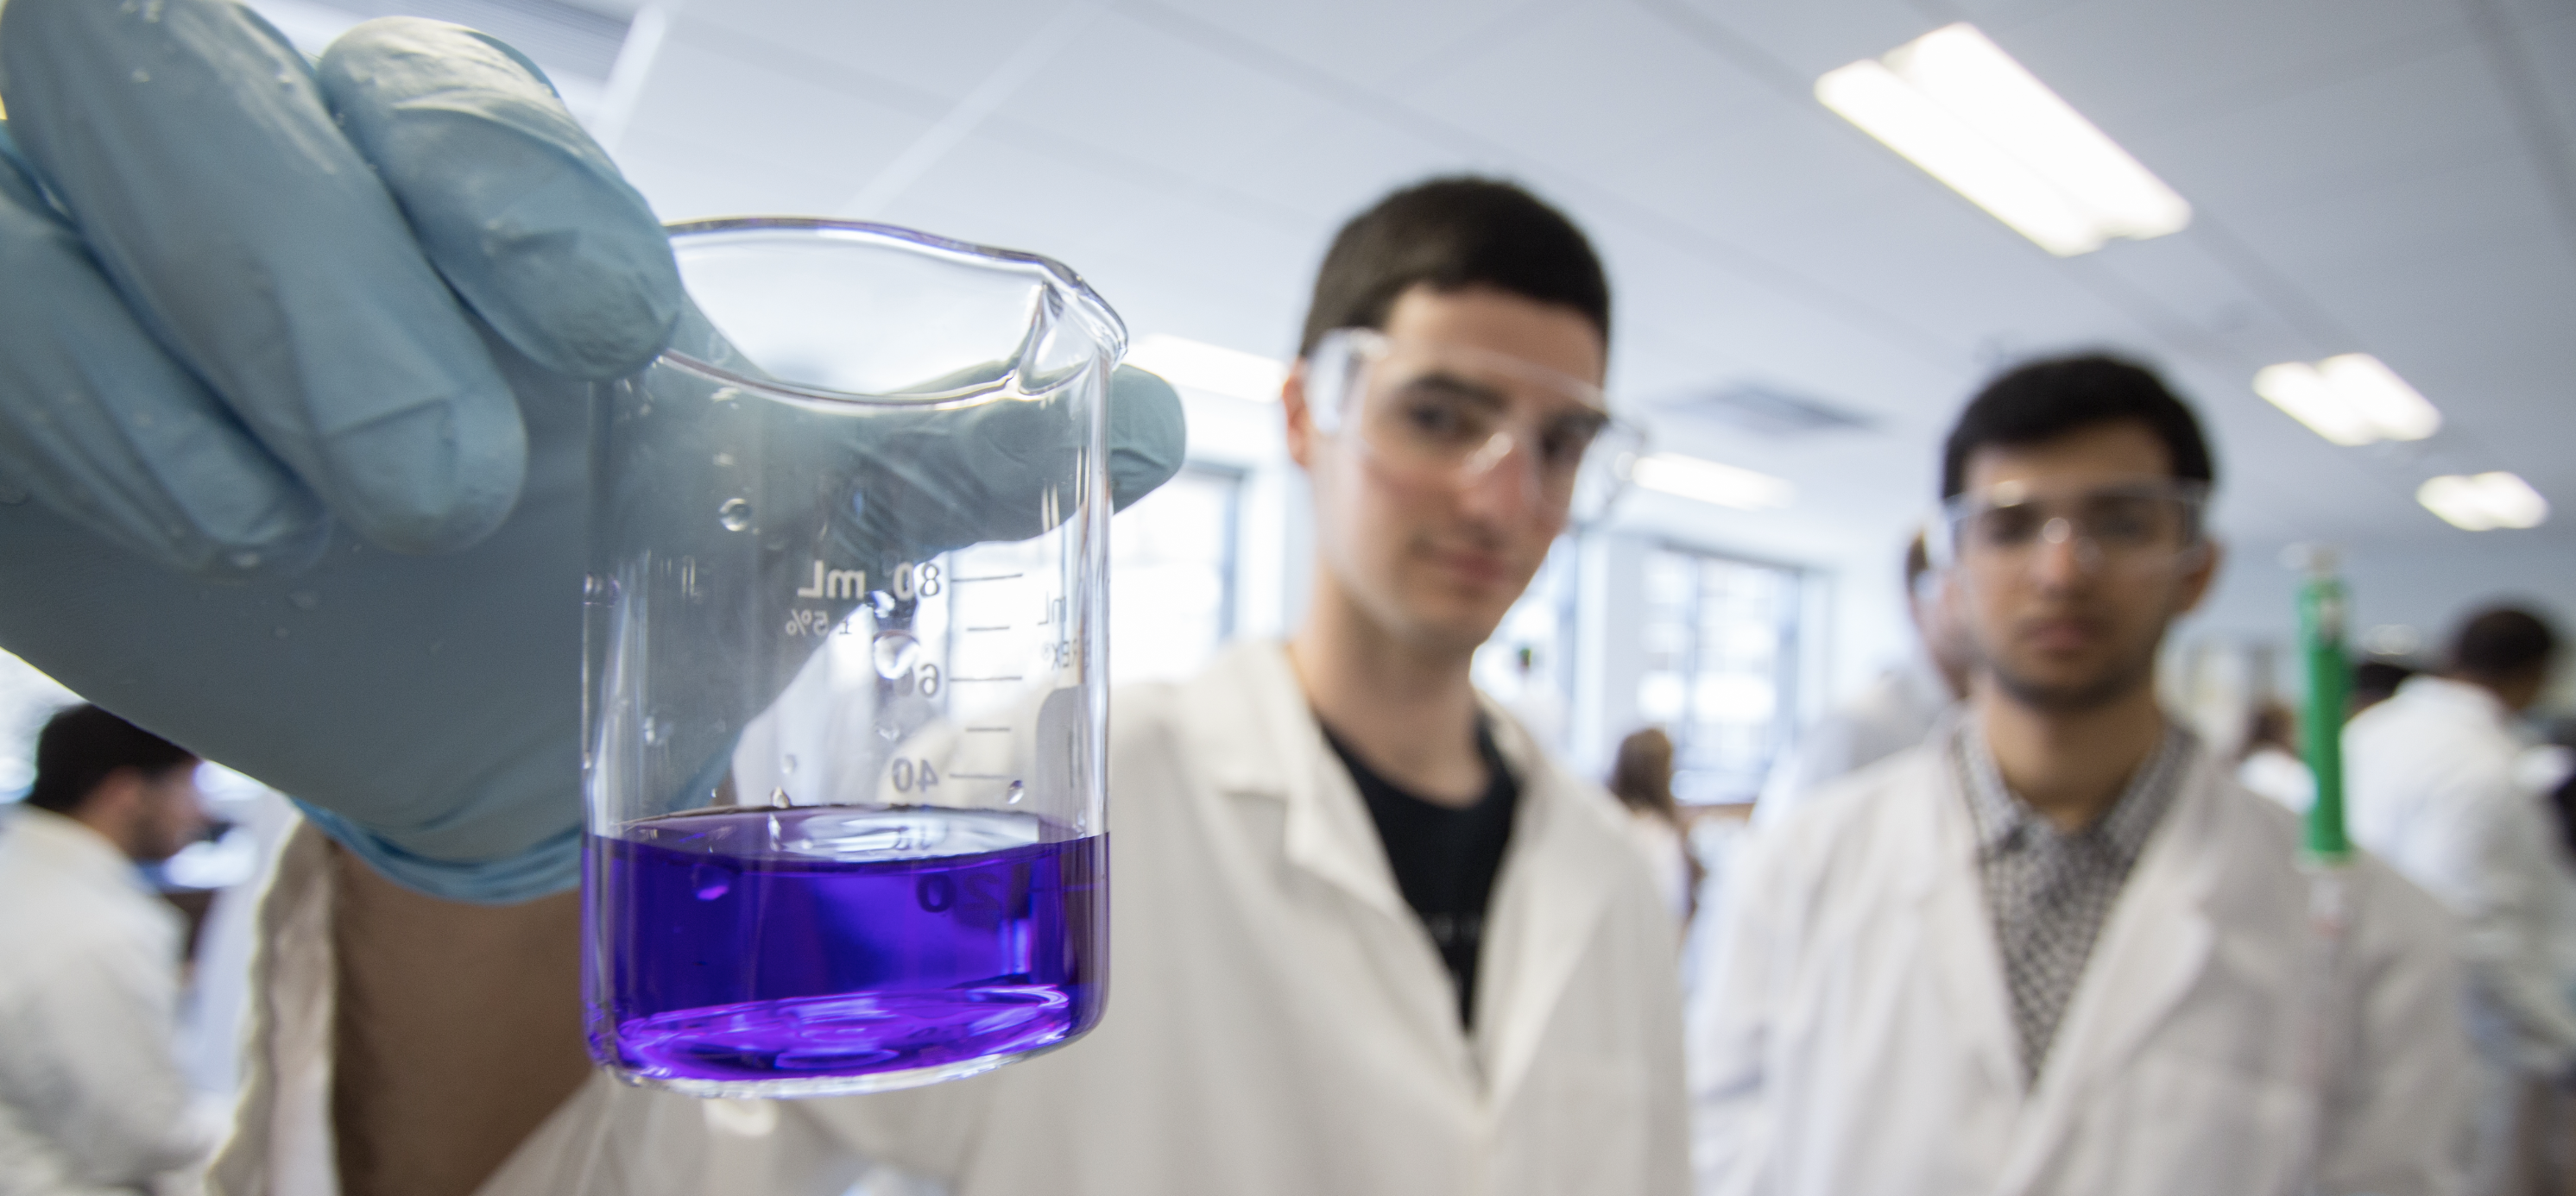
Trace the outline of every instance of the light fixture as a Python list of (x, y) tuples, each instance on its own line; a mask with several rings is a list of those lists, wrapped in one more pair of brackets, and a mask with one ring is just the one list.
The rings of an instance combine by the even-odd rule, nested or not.
[(2427, 480), (2416, 492), (2419, 502), (2442, 519), (2465, 530), (2480, 531), (2504, 528), (2518, 529), (2536, 527), (2546, 520), (2549, 508), (2546, 498), (2512, 472), (2497, 471), (2471, 475), (2444, 475)]
[(1640, 487), (1714, 505), (1749, 511), (1785, 508), (1795, 500), (1795, 485), (1787, 480), (1743, 468), (1679, 454), (1657, 453), (1636, 460), (1631, 478)]
[(1251, 401), (1277, 401), (1288, 371), (1285, 364), (1275, 359), (1167, 334), (1154, 334), (1141, 338), (1126, 354), (1123, 362), (1156, 374), (1175, 385)]
[(1973, 26), (1961, 23), (1938, 29), (1875, 60), (1856, 62), (1823, 75), (1815, 85), (1819, 101), (2051, 253), (2064, 257), (2090, 252), (2111, 238), (2147, 239), (2178, 231), (2190, 223), (2191, 205)]
[(2296, 362), (2273, 365), (2259, 371), (2252, 382), (2256, 392), (2334, 444), (2352, 446), (2383, 440), (2419, 440), (2431, 435), (2441, 427), (2442, 417), (2438, 409), (2382, 362), (2368, 354), (2353, 353), (2335, 356), (2314, 364)]

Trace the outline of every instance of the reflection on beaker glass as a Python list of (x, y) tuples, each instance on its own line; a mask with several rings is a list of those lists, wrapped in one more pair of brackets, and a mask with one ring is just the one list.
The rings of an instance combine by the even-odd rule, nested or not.
[(789, 1096), (875, 1091), (973, 1074), (1069, 1042), (1097, 1023), (1106, 997), (1105, 662), (1101, 656), (1107, 535), (1106, 382), (1125, 344), (1116, 314), (1059, 264), (880, 226), (812, 220), (728, 220), (674, 225), (673, 246), (695, 306), (658, 362), (595, 395), (586, 667), (585, 997), (592, 1054), (626, 1079), (700, 1095)]

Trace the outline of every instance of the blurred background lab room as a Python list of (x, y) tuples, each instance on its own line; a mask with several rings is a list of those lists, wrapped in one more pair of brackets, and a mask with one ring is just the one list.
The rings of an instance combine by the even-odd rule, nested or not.
[[(2209, 596), (2165, 640), (2155, 679), (2164, 706), (2244, 786), (2301, 813), (2315, 800), (2311, 747), (2339, 742), (2351, 834), (2466, 926), (2471, 1038), (2486, 1068), (2472, 1174), (2486, 1192), (2576, 1192), (2576, 667), (2576, 7), (2542, 0), (2363, 5), (2326, 0), (1844, 0), (1783, 6), (1711, 0), (1459, 4), (1435, 0), (984, 0), (939, 4), (738, 0), (248, 0), (308, 54), (370, 17), (420, 15), (481, 28), (524, 50), (663, 219), (796, 213), (890, 223), (1070, 262), (1127, 321), (1130, 361), (1173, 382), (1189, 417), (1187, 464), (1112, 523), (1111, 678), (1119, 682), (1189, 678), (1234, 641), (1292, 633), (1313, 589), (1314, 531), (1280, 416), (1305, 289), (1336, 226), (1390, 189), (1443, 174), (1513, 179), (1560, 208), (1593, 238), (1617, 295), (1606, 391), (1649, 439), (1611, 513), (1568, 531), (1474, 662), (1475, 682), (1575, 773), (1600, 782), (1674, 917), (1687, 985), (1745, 844), (1795, 823), (1817, 794), (1947, 726), (1977, 667), (1927, 532), (1937, 521), (1942, 436), (1984, 382), (2029, 359), (2100, 350), (2153, 367), (2204, 423), (2222, 474), (2207, 518), (2225, 558)], [(248, 777), (190, 762), (205, 821), (172, 851), (133, 854), (133, 882), (172, 912), (168, 1049), (190, 1118), (233, 1097), (255, 888), (287, 818), (285, 801)], [(2348, 587), (2346, 700), (2330, 713), (2310, 700), (2296, 595), (2319, 548)], [(38, 731), (81, 697), (0, 656), (0, 801), (19, 802), (36, 783)], [(0, 806), (0, 842), (27, 835), (38, 813)]]

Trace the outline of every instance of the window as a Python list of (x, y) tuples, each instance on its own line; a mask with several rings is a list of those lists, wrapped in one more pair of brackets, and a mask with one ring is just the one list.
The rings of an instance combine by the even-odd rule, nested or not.
[(1242, 474), (1191, 464), (1153, 493), (1116, 515), (1111, 522), (1110, 668), (1113, 682), (1184, 679), (1202, 670), (1234, 631), (1237, 506)]
[(1800, 579), (1795, 571), (1681, 550), (1659, 548), (1645, 555), (1642, 580), (1644, 618), (1639, 629), (1645, 660), (1637, 697), (1638, 714), (1666, 729), (1676, 743), (1675, 794), (1681, 801), (1699, 804), (1752, 801), (1788, 733), (1797, 660), (1796, 640)]

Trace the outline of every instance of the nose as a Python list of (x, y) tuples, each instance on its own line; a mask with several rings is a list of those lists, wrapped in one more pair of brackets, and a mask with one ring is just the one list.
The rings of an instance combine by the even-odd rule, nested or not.
[(2072, 520), (2062, 516), (2049, 519), (2042, 527), (2032, 564), (2034, 578), (2050, 589), (2074, 588), (2089, 580), (2099, 566), (2099, 551), (2089, 538), (2081, 533)]
[(1507, 432), (1498, 434), (1469, 459), (1463, 480), (1462, 505), (1471, 513), (1516, 522), (1539, 513), (1545, 497), (1539, 457), (1516, 436)]

